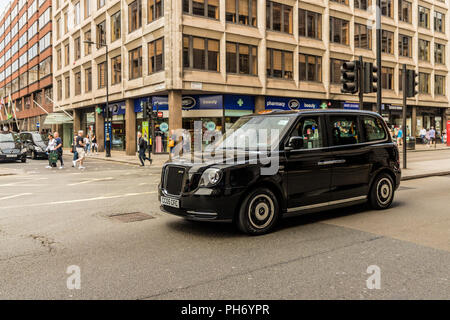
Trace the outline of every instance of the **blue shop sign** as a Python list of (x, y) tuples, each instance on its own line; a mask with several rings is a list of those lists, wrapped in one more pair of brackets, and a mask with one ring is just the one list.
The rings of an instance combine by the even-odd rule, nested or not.
[(321, 101), (320, 100), (312, 99), (287, 98), (283, 97), (266, 97), (265, 102), (265, 109), (297, 110), (319, 109)]
[(168, 97), (166, 96), (153, 96), (152, 99), (153, 110), (155, 111), (159, 111), (168, 110)]
[(140, 98), (134, 99), (134, 112), (137, 113), (142, 112), (142, 105), (140, 105), (147, 101), (151, 103), (152, 103), (152, 97), (144, 97)]
[[(112, 115), (124, 115), (126, 110), (125, 101), (121, 101), (117, 102), (109, 103), (109, 106), (112, 110)], [(106, 104), (105, 104), (100, 107), (103, 109), (103, 114), (104, 114), (106, 106)]]
[(359, 110), (359, 103), (355, 103), (345, 102), (343, 104), (343, 109), (358, 110)]
[(249, 110), (253, 111), (254, 110), (255, 100), (254, 96), (240, 95), (224, 95), (224, 103), (225, 109), (230, 110)]
[(183, 110), (204, 109), (223, 109), (223, 95), (190, 95), (188, 96), (182, 96), (182, 106)]

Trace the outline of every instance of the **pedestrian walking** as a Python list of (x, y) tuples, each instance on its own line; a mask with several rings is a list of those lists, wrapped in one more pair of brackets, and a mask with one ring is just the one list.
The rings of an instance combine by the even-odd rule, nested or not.
[(52, 167), (56, 167), (56, 161), (54, 161), (55, 157), (54, 155), (55, 153), (56, 142), (52, 134), (50, 132), (48, 135), (48, 144), (46, 150), (46, 151), (48, 155), (48, 164), (46, 167), (47, 169), (51, 169)]
[(138, 145), (139, 159), (141, 163), (141, 166), (145, 166), (145, 160), (149, 160), (150, 164), (152, 164), (152, 160), (151, 158), (147, 158), (146, 153), (145, 154), (148, 145), (146, 140), (142, 137), (142, 133), (140, 132), (138, 132)]
[(399, 128), (399, 130), (397, 132), (397, 143), (400, 147), (402, 145), (403, 133), (403, 128)]
[(436, 139), (435, 141), (436, 135), (436, 130), (435, 132), (434, 127), (431, 127), (430, 132), (429, 130), (430, 142), (430, 148), (433, 144), (436, 145)]
[(63, 169), (64, 168), (63, 155), (62, 140), (59, 136), (59, 134), (58, 132), (54, 132), (55, 145), (55, 152), (56, 150), (58, 157), (59, 162), (60, 160), (60, 165), (59, 169)]
[(95, 134), (93, 134), (92, 139), (92, 146), (91, 148), (93, 154), (94, 150), (97, 156), (98, 154), (98, 147), (97, 140)]
[(426, 142), (425, 139), (427, 131), (425, 128), (422, 128), (419, 133), (422, 143), (423, 144), (427, 143)]
[(76, 151), (78, 155), (78, 159), (74, 161), (73, 160), (73, 165), (76, 169), (78, 162), (79, 164), (79, 169), (85, 169), (85, 167), (83, 166), (85, 155), (85, 147), (83, 135), (83, 131), (81, 130), (80, 130), (75, 140), (76, 150)]
[[(77, 133), (74, 133), (74, 136), (72, 144), (73, 162), (75, 162), (78, 158), (78, 154), (76, 150), (76, 143)], [(74, 167), (74, 164), (72, 164), (72, 167)]]
[(89, 136), (88, 134), (85, 138), (84, 136), (83, 142), (85, 146), (84, 148), (85, 150), (86, 155), (89, 155), (91, 151), (91, 145)]

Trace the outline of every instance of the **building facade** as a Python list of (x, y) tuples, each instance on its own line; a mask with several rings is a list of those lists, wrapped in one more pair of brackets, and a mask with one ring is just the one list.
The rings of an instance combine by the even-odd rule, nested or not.
[[(95, 133), (102, 149), (106, 131), (110, 130), (113, 149), (126, 150), (129, 155), (136, 151), (136, 132), (140, 131), (151, 136), (153, 152), (166, 152), (170, 129), (182, 128), (192, 130), (195, 120), (202, 120), (205, 130), (226, 130), (239, 116), (268, 109), (359, 108), (357, 95), (341, 94), (340, 89), (340, 67), (343, 61), (357, 59), (360, 55), (366, 61), (375, 63), (375, 0), (274, 0), (53, 0), (53, 23), (57, 26), (53, 36), (53, 74), (55, 105), (74, 114), (74, 120), (63, 130), (70, 135), (79, 129)], [(404, 64), (419, 73), (419, 95), (408, 99), (408, 129), (416, 135), (422, 127), (434, 127), (441, 133), (447, 116), (449, 84), (447, 80), (449, 57), (446, 51), (449, 32), (448, 5), (445, 1), (403, 0), (382, 0), (382, 59), (383, 115), (391, 126), (400, 126), (402, 100), (401, 69)], [(148, 101), (158, 113), (158, 119), (149, 124), (142, 116), (142, 101)], [(105, 128), (103, 113), (106, 102), (107, 86), (110, 104), (113, 108), (112, 127)], [(363, 109), (375, 110), (376, 94), (365, 94)]]
[[(0, 97), (6, 106), (12, 101), (11, 108), (2, 108), (1, 113), (2, 122), (8, 125), (16, 131), (21, 130), (41, 131), (52, 129), (52, 125), (45, 121), (48, 114), (53, 112), (52, 101), (53, 94), (52, 83), (52, 0), (13, 0), (6, 8), (4, 12), (0, 17)], [(17, 120), (13, 117), (8, 120), (8, 115), (14, 115), (14, 110)]]

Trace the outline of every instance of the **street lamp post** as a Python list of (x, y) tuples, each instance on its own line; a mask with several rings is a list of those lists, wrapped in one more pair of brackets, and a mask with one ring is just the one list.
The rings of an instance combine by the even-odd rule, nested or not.
[[(104, 46), (106, 50), (105, 57), (106, 58), (105, 65), (105, 69), (106, 77), (105, 81), (106, 89), (106, 103), (105, 116), (106, 124), (105, 124), (107, 129), (105, 135), (106, 142), (105, 145), (106, 146), (105, 150), (106, 154), (105, 156), (107, 157), (111, 157), (111, 139), (110, 135), (111, 121), (112, 116), (111, 111), (109, 108), (109, 79), (108, 70), (109, 72), (108, 65), (108, 46), (105, 42), (99, 43), (88, 40), (85, 40), (84, 43), (92, 45), (93, 44), (100, 46)], [(103, 30), (100, 31), (104, 34)], [(106, 41), (106, 36), (105, 39)]]

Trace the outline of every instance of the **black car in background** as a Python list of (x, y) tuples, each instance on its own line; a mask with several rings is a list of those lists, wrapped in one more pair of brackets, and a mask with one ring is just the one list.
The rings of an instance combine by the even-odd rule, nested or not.
[(26, 150), (20, 141), (18, 134), (10, 132), (0, 132), (0, 161), (17, 161), (26, 162)]
[(48, 140), (46, 136), (36, 132), (21, 132), (19, 135), (21, 141), (26, 149), (27, 156), (35, 159), (42, 158), (47, 159), (49, 155), (45, 152), (48, 144)]
[[(270, 231), (281, 217), (293, 214), (304, 213), (368, 202), (373, 208), (379, 210), (389, 208), (393, 200), (395, 190), (399, 187), (401, 175), (398, 149), (392, 140), (385, 122), (379, 114), (365, 111), (330, 110), (273, 112), (241, 117), (223, 137), (214, 144), (214, 155), (227, 154), (222, 157), (203, 162), (176, 160), (163, 165), (159, 190), (159, 200), (163, 211), (192, 220), (234, 221), (241, 231), (250, 234), (262, 234)], [(252, 142), (246, 135), (252, 130), (260, 136)], [(268, 161), (254, 161), (265, 151)], [(268, 174), (262, 172), (275, 163), (275, 170)], [(273, 137), (270, 133), (274, 129), (280, 134)], [(268, 134), (262, 135), (260, 129)]]

